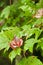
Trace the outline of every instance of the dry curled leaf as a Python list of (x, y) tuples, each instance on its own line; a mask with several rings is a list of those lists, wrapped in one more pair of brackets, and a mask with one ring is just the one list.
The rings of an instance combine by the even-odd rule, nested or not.
[(39, 9), (33, 17), (40, 18), (43, 16), (43, 8)]

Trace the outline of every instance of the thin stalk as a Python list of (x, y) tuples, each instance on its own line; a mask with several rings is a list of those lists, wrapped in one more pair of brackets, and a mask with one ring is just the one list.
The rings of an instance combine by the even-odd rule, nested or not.
[(11, 0), (10, 0), (10, 6), (12, 2)]

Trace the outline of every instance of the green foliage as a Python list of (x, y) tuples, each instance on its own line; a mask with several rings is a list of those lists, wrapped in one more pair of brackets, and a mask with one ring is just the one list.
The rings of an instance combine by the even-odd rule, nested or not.
[[(27, 58), (24, 58), (20, 61), (18, 65), (43, 65), (41, 61), (38, 59), (36, 58), (38, 57), (32, 56), (31, 56)], [(25, 61), (25, 62), (24, 63), (24, 61)]]
[(2, 12), (1, 17), (4, 18), (8, 18), (9, 16), (10, 10), (10, 6), (7, 6)]
[(30, 39), (26, 40), (25, 44), (26, 43), (24, 46), (24, 49), (25, 51), (29, 49), (30, 52), (33, 52), (33, 48), (34, 44), (38, 41), (33, 38)]
[(7, 36), (2, 32), (0, 34), (0, 50), (1, 50), (9, 46), (9, 43), (8, 45), (9, 41), (9, 40)]
[(43, 38), (41, 38), (38, 43), (37, 48), (40, 47), (43, 51)]
[(10, 60), (11, 58), (11, 62), (12, 62), (14, 58), (18, 55), (20, 55), (21, 51), (21, 49), (19, 47), (18, 49), (11, 51), (11, 53), (9, 55)]
[[(43, 63), (42, 59), (43, 60), (43, 16), (40, 18), (39, 19), (34, 17), (36, 12), (37, 12), (38, 9), (42, 8), (41, 2), (43, 1), (41, 0), (39, 2), (35, 3), (35, 0), (18, 0), (18, 1), (8, 6), (5, 5), (4, 9), (3, 9), (1, 13), (0, 11), (0, 53), (3, 49), (3, 53), (1, 54), (5, 54), (3, 56), (7, 57), (8, 55), (8, 57), (11, 61), (12, 63), (14, 58), (15, 58), (15, 61), (17, 56), (21, 56), (21, 58), (22, 59), (17, 59), (17, 61), (21, 60), (20, 61), (20, 63), (18, 62), (20, 64), (16, 64), (19, 65), (43, 65), (42, 61)], [(22, 38), (23, 40), (23, 45), (22, 46), (15, 49), (12, 49), (10, 46), (10, 42), (12, 42), (12, 40), (13, 40), (15, 36), (19, 38)], [(5, 2), (4, 0), (1, 5), (0, 3), (1, 8)], [(37, 55), (37, 54), (39, 50), (40, 53)], [(27, 50), (30, 52), (29, 54), (27, 51)], [(35, 56), (36, 54), (37, 56), (38, 57)], [(41, 56), (42, 58), (40, 58)], [(30, 56), (31, 55), (33, 56)], [(40, 54), (40, 57), (39, 56)]]

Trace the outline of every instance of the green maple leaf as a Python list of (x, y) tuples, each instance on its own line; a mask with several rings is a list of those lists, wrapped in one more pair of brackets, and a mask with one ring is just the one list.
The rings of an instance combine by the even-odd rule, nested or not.
[(26, 40), (25, 42), (24, 49), (25, 51), (29, 49), (30, 52), (33, 52), (33, 48), (34, 44), (38, 41), (33, 38), (30, 39)]
[(41, 61), (36, 57), (35, 56), (31, 56), (27, 58), (24, 58), (21, 60), (20, 61), (17, 65), (43, 65)]

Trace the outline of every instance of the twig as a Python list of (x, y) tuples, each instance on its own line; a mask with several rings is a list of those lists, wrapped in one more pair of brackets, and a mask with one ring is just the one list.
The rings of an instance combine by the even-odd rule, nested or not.
[(10, 6), (11, 4), (11, 0), (10, 1)]

